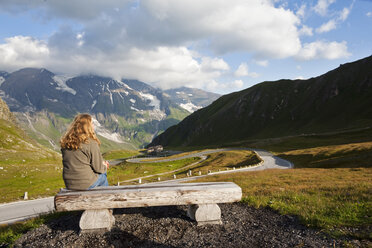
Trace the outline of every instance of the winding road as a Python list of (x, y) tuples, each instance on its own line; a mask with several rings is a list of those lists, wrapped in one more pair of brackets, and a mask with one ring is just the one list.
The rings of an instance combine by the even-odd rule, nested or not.
[[(261, 163), (255, 166), (233, 170), (214, 172), (207, 175), (197, 176), (179, 179), (165, 181), (153, 183), (154, 184), (161, 184), (181, 182), (192, 180), (210, 175), (221, 173), (233, 173), (247, 171), (254, 171), (270, 169), (286, 169), (293, 168), (293, 163), (275, 156), (269, 152), (264, 150), (243, 148), (225, 148), (219, 149), (209, 150), (197, 153), (190, 154), (176, 158), (169, 159), (155, 158), (136, 158), (127, 160), (128, 162), (141, 163), (147, 163), (160, 162), (153, 159), (161, 159), (162, 162), (178, 160), (194, 157), (199, 157), (206, 160), (208, 154), (224, 151), (243, 150), (251, 150), (257, 153), (261, 157), (262, 161)], [(3, 204), (0, 205), (0, 225), (12, 223), (34, 217), (40, 214), (48, 213), (54, 211), (54, 197), (49, 197), (47, 198), (37, 199), (33, 200), (21, 201)], [(172, 171), (158, 174), (146, 176), (150, 177), (158, 175), (172, 173)], [(189, 167), (195, 165), (195, 163), (188, 166)], [(113, 161), (109, 163), (114, 165)], [(136, 180), (135, 178), (128, 181)], [(203, 160), (196, 162), (199, 163)], [(181, 168), (185, 170), (185, 167)]]

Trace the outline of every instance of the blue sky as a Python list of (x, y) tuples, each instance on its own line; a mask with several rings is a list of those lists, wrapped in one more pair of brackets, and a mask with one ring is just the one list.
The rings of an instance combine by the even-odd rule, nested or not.
[(200, 88), (223, 94), (244, 89), (266, 80), (291, 79), (315, 77), (335, 68), (341, 64), (354, 61), (372, 55), (372, 0), (315, 0), (311, 1), (259, 0), (108, 0), (63, 0), (0, 0), (0, 69), (10, 72), (26, 67), (46, 68), (57, 74), (63, 74), (71, 76), (90, 73), (119, 79), (124, 78), (140, 80), (164, 89), (185, 86)]

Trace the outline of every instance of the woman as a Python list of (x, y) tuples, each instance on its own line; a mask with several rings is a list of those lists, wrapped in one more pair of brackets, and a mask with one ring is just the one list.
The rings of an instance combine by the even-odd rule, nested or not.
[(60, 140), (63, 162), (63, 179), (67, 189), (74, 190), (84, 190), (93, 188), (99, 186), (108, 186), (107, 176), (106, 172), (109, 166), (107, 161), (103, 161), (99, 146), (100, 142), (96, 136), (93, 125), (92, 118), (89, 114), (78, 114), (75, 118), (65, 135)]

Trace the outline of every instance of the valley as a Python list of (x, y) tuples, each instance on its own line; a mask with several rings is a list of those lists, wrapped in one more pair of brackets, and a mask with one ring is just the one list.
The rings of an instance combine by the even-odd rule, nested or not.
[[(123, 79), (118, 81), (111, 78), (92, 75), (86, 75), (71, 77), (57, 75), (45, 69), (25, 68), (14, 72), (1, 74), (0, 97), (7, 103), (21, 125), (29, 135), (44, 145), (58, 151), (59, 139), (67, 128), (76, 113), (89, 113), (94, 117), (98, 136), (103, 139), (102, 150), (107, 151), (120, 148), (129, 149), (137, 149), (147, 145), (156, 136), (171, 126), (177, 123), (192, 112), (209, 104), (220, 95), (204, 91), (188, 88), (174, 89), (180, 94), (169, 95), (167, 92), (139, 81)], [(192, 109), (181, 106), (196, 106)]]
[[(71, 121), (73, 114), (82, 111), (90, 111), (94, 118), (105, 159), (120, 159), (124, 161), (108, 170), (109, 185), (130, 184), (147, 183), (177, 179), (186, 180), (200, 173), (206, 176), (196, 181), (233, 181), (243, 189), (243, 205), (261, 209), (266, 208), (276, 211), (284, 216), (295, 216), (303, 225), (341, 240), (348, 246), (350, 240), (356, 240), (368, 247), (372, 241), (371, 231), (372, 215), (372, 115), (369, 107), (372, 91), (371, 71), (372, 56), (361, 60), (344, 65), (319, 77), (306, 80), (282, 80), (262, 83), (242, 91), (220, 97), (204, 108), (196, 110), (197, 103), (188, 104), (186, 109), (181, 107), (182, 102), (175, 99), (177, 95), (189, 102), (198, 93), (183, 88), (172, 91), (161, 92), (141, 82), (130, 80), (119, 82), (108, 79), (86, 76), (58, 82), (58, 87), (65, 90), (55, 97), (67, 97), (50, 101), (44, 97), (38, 98), (26, 90), (20, 95), (6, 87), (7, 80), (12, 78), (7, 74), (1, 85), (2, 95), (14, 111), (10, 111), (4, 103), (0, 128), (1, 140), (0, 187), (8, 193), (1, 195), (0, 201), (4, 203), (22, 199), (24, 192), (28, 192), (30, 199), (54, 195), (63, 186), (61, 158), (58, 152), (58, 139)], [(149, 146), (162, 144), (168, 150), (179, 150), (181, 154), (174, 155), (167, 159), (152, 158), (151, 164), (141, 160), (129, 162), (125, 158), (141, 155), (140, 149), (152, 140)], [(264, 154), (261, 150), (272, 152), (274, 162), (287, 160), (294, 168), (290, 170), (280, 170), (269, 168), (263, 171), (244, 171), (244, 165), (253, 168), (259, 164)], [(93, 87), (89, 94), (84, 89), (83, 84)], [(206, 153), (203, 161), (196, 155)], [(53, 96), (54, 88), (49, 92), (44, 94)], [(25, 128), (26, 132), (18, 126), (17, 121)], [(23, 72), (34, 74), (35, 70)], [(59, 107), (56, 102), (64, 102)], [(90, 101), (82, 102), (83, 97)], [(42, 75), (47, 72), (37, 71)], [(43, 101), (51, 104), (42, 105)]]

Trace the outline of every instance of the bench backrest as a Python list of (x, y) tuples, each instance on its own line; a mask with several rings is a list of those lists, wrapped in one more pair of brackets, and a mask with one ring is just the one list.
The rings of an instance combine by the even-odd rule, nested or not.
[(55, 207), (57, 211), (66, 211), (96, 209), (121, 208), (153, 206), (180, 205), (197, 204), (202, 204), (225, 203), (240, 201), (242, 196), (242, 192), (240, 187), (234, 183), (228, 182), (215, 182), (211, 183), (197, 183), (175, 184), (151, 185), (141, 185), (101, 187), (83, 191), (79, 191), (61, 190), (55, 197)]

